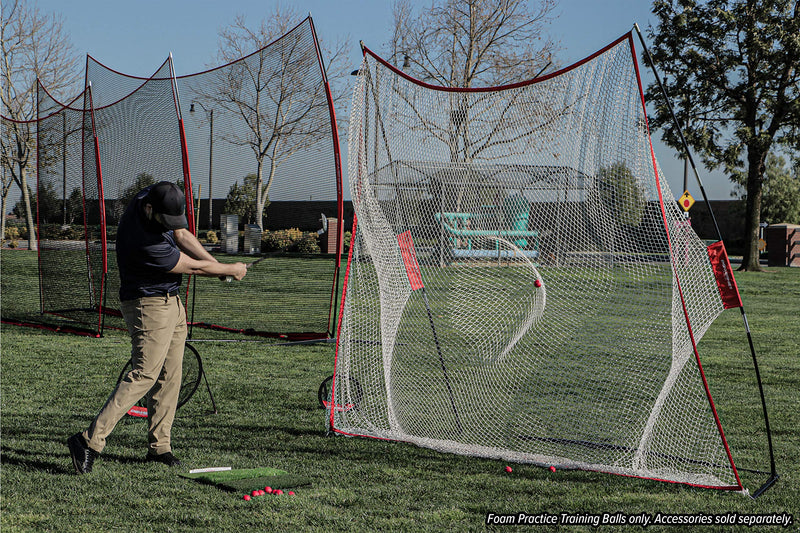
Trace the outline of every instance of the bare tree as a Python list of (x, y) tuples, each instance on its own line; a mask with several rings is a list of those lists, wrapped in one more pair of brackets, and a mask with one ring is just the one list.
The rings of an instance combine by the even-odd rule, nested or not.
[[(261, 228), (264, 208), (268, 203), (269, 191), (280, 165), (295, 154), (329, 138), (330, 134), (330, 115), (325, 87), (313, 73), (320, 70), (317, 49), (309, 38), (309, 32), (292, 31), (301, 19), (292, 8), (283, 9), (279, 7), (255, 29), (248, 28), (243, 17), (239, 15), (232, 25), (220, 31), (219, 59), (232, 65), (217, 70), (215, 83), (196, 96), (221, 111), (237, 117), (247, 127), (218, 133), (220, 138), (234, 145), (249, 147), (256, 156), (256, 222)], [(344, 76), (347, 43), (338, 43), (335, 50), (326, 52), (328, 79)], [(344, 97), (340, 92), (334, 99)]]
[(36, 119), (36, 105), (37, 77), (53, 95), (61, 95), (75, 89), (79, 76), (77, 68), (78, 56), (74, 54), (60, 16), (53, 14), (43, 14), (36, 8), (29, 7), (24, 0), (8, 0), (2, 4), (2, 23), (0, 27), (0, 51), (2, 55), (0, 69), (2, 109), (0, 113), (5, 117), (0, 132), (0, 164), (3, 168), (3, 179), (2, 216), (4, 225), (6, 207), (5, 202), (13, 181), (20, 189), (26, 212), (29, 246), (32, 250), (36, 245), (36, 238), (33, 213), (27, 180), (28, 174), (35, 165), (35, 137), (31, 121)]
[(539, 0), (535, 9), (530, 9), (528, 0), (434, 0), (429, 8), (424, 9), (415, 17), (409, 0), (397, 0), (393, 7), (394, 26), (389, 59), (396, 65), (403, 65), (410, 74), (426, 82), (449, 87), (500, 86), (532, 78), (549, 63), (557, 45), (544, 33), (553, 16), (557, 0)]
[[(423, 82), (446, 87), (465, 88), (508, 85), (534, 78), (551, 65), (556, 45), (544, 32), (556, 5), (556, 0), (541, 0), (533, 10), (525, 0), (436, 0), (416, 16), (409, 0), (399, 0), (393, 6), (394, 22), (392, 39), (389, 45), (389, 61)], [(496, 150), (500, 144), (525, 151), (534, 140), (535, 127), (522, 131), (514, 138), (507, 138), (508, 126), (517, 119), (511, 110), (524, 103), (518, 99), (530, 97), (521, 92), (506, 99), (493, 99), (490, 92), (483, 98), (463, 92), (449, 93), (449, 120), (445, 123), (437, 123), (420, 116), (408, 117), (413, 121), (422, 120), (429, 134), (449, 147), (451, 161), (468, 162)], [(416, 108), (412, 102), (406, 102), (411, 110)]]

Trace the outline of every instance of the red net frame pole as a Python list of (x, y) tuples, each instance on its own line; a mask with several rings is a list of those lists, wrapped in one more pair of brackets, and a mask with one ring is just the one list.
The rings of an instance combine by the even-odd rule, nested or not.
[[(103, 276), (92, 271), (91, 243), (86, 196), (88, 180), (94, 188), (98, 182), (92, 173), (97, 171), (97, 160), (94, 167), (87, 167), (88, 161), (96, 151), (92, 131), (89, 97), (87, 88), (69, 102), (62, 102), (51, 95), (40, 79), (37, 79), (36, 118), (25, 123), (36, 127), (35, 136), (37, 205), (35, 239), (39, 246), (37, 250), (40, 314), (79, 321), (89, 325), (91, 329), (80, 333), (97, 337), (101, 335), (96, 314), (99, 310), (99, 295), (95, 293), (95, 280)], [(64, 203), (59, 219), (63, 224), (82, 226), (83, 236), (72, 243), (80, 242), (80, 246), (58, 243), (64, 239), (52, 238), (47, 232), (48, 216), (40, 194), (53, 186), (63, 187), (61, 199)], [(73, 194), (79, 193), (81, 203), (77, 206), (79, 217), (74, 213), (67, 219), (67, 201), (72, 202), (74, 198), (67, 199), (68, 184), (74, 186)], [(83, 250), (81, 259), (75, 263), (58, 254), (62, 252), (77, 252)], [(42, 328), (57, 331), (78, 331), (60, 325), (40, 324)], [(68, 144), (66, 136), (81, 133), (80, 143)], [(72, 163), (66, 163), (70, 149), (75, 150)], [(102, 266), (102, 259), (98, 257), (95, 264)], [(71, 116), (71, 126), (67, 129), (67, 120)], [(53, 162), (62, 157), (60, 166)], [(81, 320), (76, 314), (85, 313)], [(88, 292), (88, 302), (83, 301)], [(84, 283), (87, 293), (83, 292)]]
[(337, 194), (337, 218), (336, 253), (334, 278), (331, 291), (328, 325), (328, 337), (334, 337), (333, 333), (337, 320), (336, 314), (342, 247), (344, 231), (343, 190), (341, 155), (338, 133), (338, 128), (332, 94), (324, 62), (319, 45), (319, 41), (312, 18), (308, 16), (316, 52), (323, 79), (325, 91), (331, 122), (332, 137), (335, 162), (335, 167)]
[[(35, 236), (29, 235), (29, 248), (34, 239), (36, 239), (37, 247), (37, 260), (38, 270), (39, 292), (40, 314), (44, 314), (45, 310), (42, 276), (41, 248), (39, 240), (41, 236), (41, 229), (39, 215), (39, 194), (37, 194), (36, 217), (36, 226), (39, 234)], [(39, 92), (37, 89), (36, 96), (36, 144), (35, 148), (36, 158), (36, 190), (39, 191), (41, 186), (40, 179), (41, 170), (40, 166), (39, 147), (39, 138), (40, 110)], [(38, 77), (36, 83), (40, 83)], [(1, 216), (5, 216), (4, 212)], [(4, 235), (0, 237), (4, 238)]]
[(106, 287), (108, 271), (108, 253), (107, 226), (105, 208), (105, 202), (103, 186), (102, 167), (100, 157), (99, 141), (97, 136), (93, 102), (92, 97), (92, 85), (90, 81), (87, 86), (88, 110), (91, 120), (92, 137), (95, 159), (98, 194), (98, 204), (100, 219), (100, 224), (102, 267), (99, 302), (98, 303), (98, 334), (102, 336), (104, 325), (104, 314), (106, 299)]
[[(175, 108), (178, 121), (179, 134), (184, 184), (184, 190), (188, 225), (188, 229), (193, 235), (197, 236), (197, 229), (195, 224), (194, 211), (193, 190), (192, 186), (188, 150), (183, 120), (181, 111), (180, 96), (177, 84), (172, 53), (170, 52), (168, 60)], [(188, 302), (189, 294), (189, 288), (196, 281), (194, 276), (189, 276), (186, 286), (185, 299)], [(188, 337), (191, 338), (191, 332)]]
[(178, 121), (179, 135), (181, 147), (181, 155), (183, 167), (184, 189), (187, 219), (189, 226), (189, 231), (196, 235), (196, 231), (193, 206), (193, 192), (191, 180), (191, 175), (184, 124), (181, 111), (180, 96), (175, 75), (173, 57), (171, 52), (168, 60), (175, 107)]

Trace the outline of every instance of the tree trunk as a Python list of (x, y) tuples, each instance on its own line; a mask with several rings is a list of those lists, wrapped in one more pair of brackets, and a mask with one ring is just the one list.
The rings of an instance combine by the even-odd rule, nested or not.
[(259, 226), (259, 231), (263, 233), (263, 225), (262, 216), (264, 201), (262, 190), (263, 182), (263, 159), (259, 157), (257, 164), (256, 194), (256, 219), (255, 223)]
[(759, 150), (750, 147), (748, 154), (748, 166), (746, 212), (744, 233), (745, 237), (743, 259), (741, 266), (738, 270), (745, 271), (762, 271), (760, 264), (758, 246), (763, 177), (765, 169), (764, 164), (766, 154), (761, 154)]
[(31, 200), (27, 183), (27, 174), (24, 168), (20, 168), (20, 178), (22, 193), (26, 214), (28, 233), (28, 250), (38, 250), (38, 245), (36, 237), (36, 230), (34, 220), (34, 213), (31, 204)]
[(278, 166), (277, 159), (277, 154), (280, 143), (280, 139), (275, 139), (271, 151), (269, 175), (265, 185), (263, 179), (263, 160), (259, 160), (258, 173), (258, 178), (257, 197), (258, 201), (257, 208), (257, 223), (261, 232), (263, 232), (263, 212), (269, 197), (269, 192)]
[[(5, 241), (6, 217), (6, 210), (8, 191), (11, 189), (7, 189), (3, 191), (2, 198), (0, 201), (1, 208), (0, 215), (0, 242)], [(5, 187), (5, 184), (2, 185)]]
[(259, 220), (263, 222), (263, 212), (269, 200), (269, 192), (275, 176), (277, 170), (278, 164), (275, 159), (276, 155), (274, 154), (270, 161), (270, 165), (268, 178), (264, 187), (264, 193), (263, 195), (261, 209), (259, 213)]

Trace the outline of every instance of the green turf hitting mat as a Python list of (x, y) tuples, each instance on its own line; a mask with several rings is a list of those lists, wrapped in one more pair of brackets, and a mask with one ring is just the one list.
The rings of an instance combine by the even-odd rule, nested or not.
[(311, 484), (310, 478), (291, 474), (283, 470), (265, 467), (246, 469), (235, 469), (222, 471), (189, 473), (182, 473), (178, 475), (184, 478), (194, 480), (202, 483), (214, 485), (221, 489), (236, 492), (250, 492), (254, 490), (263, 489), (267, 486), (277, 489), (293, 488)]

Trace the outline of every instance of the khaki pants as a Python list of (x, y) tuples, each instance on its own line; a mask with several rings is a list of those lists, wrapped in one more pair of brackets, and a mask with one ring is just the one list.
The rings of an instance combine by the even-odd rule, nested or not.
[(90, 448), (100, 453), (106, 445), (106, 439), (118, 422), (143, 396), (147, 395), (149, 454), (160, 454), (171, 451), (170, 435), (178, 400), (181, 383), (182, 363), (187, 332), (185, 309), (178, 296), (155, 296), (122, 302), (121, 308), (131, 337), (133, 368), (117, 386), (87, 431), (82, 433)]

